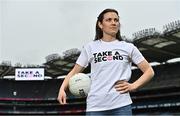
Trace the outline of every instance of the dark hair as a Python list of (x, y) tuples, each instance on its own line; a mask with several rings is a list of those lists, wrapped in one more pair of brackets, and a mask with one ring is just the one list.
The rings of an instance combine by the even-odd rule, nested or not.
[[(103, 37), (103, 33), (101, 29), (98, 25), (98, 22), (101, 22), (102, 23), (104, 16), (105, 13), (112, 12), (116, 13), (118, 16), (118, 12), (114, 9), (106, 9), (102, 11), (97, 18), (96, 25), (96, 30), (95, 39), (93, 40), (98, 40), (102, 38)], [(120, 33), (120, 31), (119, 29), (116, 35), (116, 39), (120, 41), (122, 40)]]

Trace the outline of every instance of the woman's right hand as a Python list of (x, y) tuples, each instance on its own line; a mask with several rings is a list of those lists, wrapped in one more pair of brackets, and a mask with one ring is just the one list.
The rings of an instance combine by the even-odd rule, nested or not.
[(71, 70), (65, 78), (60, 88), (57, 100), (58, 100), (60, 104), (65, 105), (63, 104), (67, 104), (66, 101), (66, 95), (65, 91), (68, 87), (69, 79), (75, 74), (82, 72), (84, 69), (85, 68), (77, 64), (75, 64), (74, 68)]
[(64, 90), (60, 90), (58, 96), (57, 100), (58, 100), (60, 104), (64, 105), (67, 104), (66, 101), (66, 94)]

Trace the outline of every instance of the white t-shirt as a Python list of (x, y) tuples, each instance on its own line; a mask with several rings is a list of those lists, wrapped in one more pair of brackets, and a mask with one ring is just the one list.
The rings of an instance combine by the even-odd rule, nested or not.
[(132, 103), (129, 93), (126, 93), (122, 94), (116, 91), (114, 87), (115, 83), (119, 80), (124, 80), (129, 81), (129, 80), (131, 76), (131, 68), (132, 62), (136, 64), (137, 64), (144, 60), (144, 58), (137, 48), (132, 43), (128, 43), (124, 41), (121, 41), (115, 40), (111, 42), (106, 42), (101, 40), (97, 40), (89, 43), (84, 46), (79, 57), (76, 62), (78, 64), (83, 67), (87, 67), (90, 62), (91, 66), (91, 86), (90, 91), (87, 98), (87, 111), (97, 111), (108, 110), (128, 105)]

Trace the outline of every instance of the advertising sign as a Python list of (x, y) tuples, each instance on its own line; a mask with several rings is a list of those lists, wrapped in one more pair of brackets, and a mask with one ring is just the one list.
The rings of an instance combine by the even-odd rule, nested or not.
[(17, 68), (15, 71), (15, 80), (44, 80), (44, 68)]

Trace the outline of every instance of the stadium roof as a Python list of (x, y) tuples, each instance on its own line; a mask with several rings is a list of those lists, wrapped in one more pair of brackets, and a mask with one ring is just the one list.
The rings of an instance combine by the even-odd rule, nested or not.
[[(179, 20), (177, 21), (164, 26), (165, 29), (164, 29), (163, 33), (161, 33), (157, 32), (154, 28), (146, 29), (133, 34), (134, 37), (132, 42), (134, 43), (149, 62), (157, 62), (162, 63), (166, 62), (171, 59), (178, 58), (180, 58), (180, 22)], [(43, 65), (39, 66), (45, 68), (45, 76), (49, 76), (53, 78), (57, 78), (58, 76), (62, 76), (67, 74), (72, 68), (74, 66), (75, 62), (81, 52), (77, 49), (71, 49), (66, 51), (63, 54), (63, 56), (59, 56), (58, 54), (52, 54), (46, 57), (46, 61)], [(0, 77), (2, 77), (10, 75), (14, 75), (16, 66), (12, 66), (8, 65), (0, 64)], [(90, 72), (90, 66), (88, 66), (85, 70), (84, 72), (86, 73)]]
[(178, 29), (165, 32), (162, 34), (157, 33), (152, 35), (148, 35), (138, 39), (135, 39), (133, 43), (138, 47), (141, 52), (146, 58), (149, 62), (159, 62), (161, 63), (171, 59), (180, 57), (180, 28)]
[[(71, 49), (71, 53), (70, 55), (66, 55), (62, 58), (57, 58), (59, 59), (52, 60), (48, 62), (44, 63), (46, 74), (47, 76), (56, 77), (60, 76), (65, 75), (72, 69), (80, 53), (80, 51), (76, 51), (75, 49)], [(90, 65), (83, 71), (86, 73), (90, 72)]]

